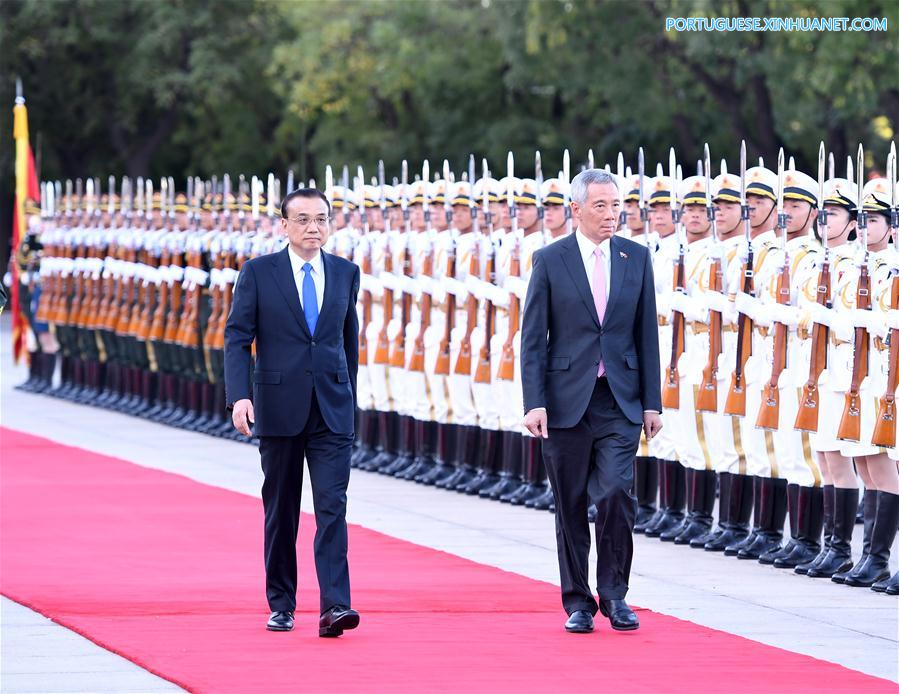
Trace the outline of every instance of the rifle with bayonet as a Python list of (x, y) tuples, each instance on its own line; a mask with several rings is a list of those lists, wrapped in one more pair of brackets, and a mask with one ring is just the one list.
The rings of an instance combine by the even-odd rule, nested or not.
[[(755, 426), (767, 430), (776, 430), (779, 426), (779, 410), (780, 400), (779, 379), (787, 364), (789, 329), (787, 325), (780, 321), (775, 321), (772, 368), (769, 378), (764, 387)], [(783, 306), (790, 305), (791, 288), (790, 269), (787, 242), (787, 216), (784, 212), (783, 202), (784, 190), (784, 156), (782, 148), (778, 156), (777, 215), (777, 228), (781, 234), (783, 247), (783, 263), (778, 277), (776, 303)]]
[[(723, 319), (720, 311), (711, 310), (709, 316), (709, 352), (695, 404), (698, 411), (716, 412), (718, 407), (718, 365), (723, 346)], [(704, 168), (707, 217), (710, 225), (712, 240), (712, 248), (709, 269), (709, 284), (708, 291), (722, 293), (722, 271), (721, 247), (717, 231), (715, 211), (712, 201), (710, 156), (709, 147), (705, 143), (704, 152)]]
[[(872, 440), (873, 445), (885, 447), (895, 447), (897, 442), (896, 429), (896, 391), (899, 384), (899, 330), (891, 327), (887, 338), (889, 347), (887, 367), (887, 383), (885, 392), (879, 399)], [(899, 249), (899, 201), (896, 196), (897, 158), (895, 143), (893, 143), (888, 157), (887, 176), (890, 187), (890, 225), (895, 249)], [(899, 269), (894, 267), (891, 282), (889, 307), (895, 315), (899, 315)]]
[[(517, 333), (520, 319), (520, 303), (517, 294), (509, 292), (508, 333), (502, 348), (500, 362), (497, 372), (497, 378), (509, 381), (513, 380), (514, 376), (515, 357), (513, 344), (514, 338)], [(507, 178), (508, 182), (506, 194), (511, 223), (512, 245), (509, 275), (516, 278), (520, 277), (520, 241), (518, 237), (517, 208), (513, 183), (514, 177), (514, 163), (513, 154), (510, 150), (507, 157)], [(538, 200), (540, 195), (538, 190), (537, 196)]]
[[(840, 440), (859, 441), (861, 434), (861, 409), (862, 405), (860, 393), (861, 383), (868, 374), (870, 341), (867, 329), (861, 326), (856, 326), (854, 332), (853, 366), (850, 387), (845, 396), (844, 408), (838, 428), (837, 436)], [(863, 147), (859, 144), (857, 173), (858, 199), (857, 228), (863, 251), (863, 256), (859, 271), (856, 299), (856, 310), (871, 311), (871, 281), (868, 264), (867, 213), (864, 209), (863, 191), (864, 183), (864, 170)]]
[[(408, 370), (412, 372), (424, 372), (425, 350), (425, 334), (430, 325), (432, 308), (432, 296), (428, 287), (424, 283), (420, 303), (420, 313), (419, 330), (414, 340), (412, 354), (409, 359)], [(430, 217), (430, 208), (428, 184), (429, 180), (429, 164), (426, 159), (423, 164), (422, 178), (423, 190), (423, 208), (426, 227), (425, 234), (427, 246), (424, 257), (421, 275), (425, 283), (431, 280), (433, 276), (433, 245), (431, 237), (432, 231)], [(446, 188), (445, 197), (450, 193)], [(448, 186), (448, 180), (443, 182)]]
[[(439, 344), (435, 367), (435, 374), (448, 376), (450, 371), (451, 336), (454, 326), (456, 307), (456, 296), (452, 293), (447, 291), (446, 300), (446, 310), (444, 332)], [(443, 161), (443, 176), (447, 186), (444, 201), (444, 211), (446, 216), (448, 241), (445, 277), (448, 281), (454, 281), (456, 272), (456, 245), (453, 226), (452, 198), (449, 186), (450, 174), (448, 160)]]
[(401, 293), (401, 307), (400, 328), (393, 342), (390, 358), (390, 365), (399, 368), (405, 368), (406, 363), (405, 350), (405, 335), (406, 329), (411, 319), (411, 307), (412, 297), (406, 284), (412, 275), (411, 240), (411, 233), (410, 212), (408, 208), (408, 171), (405, 159), (402, 165), (402, 183), (401, 206), (404, 223), (404, 240), (401, 263), (403, 282)]
[[(818, 386), (820, 376), (827, 364), (827, 346), (829, 335), (828, 326), (815, 322), (812, 328), (812, 337), (809, 373), (807, 381), (803, 387), (799, 402), (799, 407), (794, 424), (795, 430), (816, 432), (818, 428), (820, 400)], [(819, 145), (818, 170), (818, 189), (820, 204), (818, 215), (819, 234), (823, 244), (824, 254), (818, 275), (815, 299), (816, 303), (826, 308), (831, 308), (831, 265), (828, 232), (828, 214), (824, 206), (825, 148), (823, 141)]]
[[(684, 351), (685, 329), (685, 317), (681, 311), (673, 311), (671, 353), (662, 388), (662, 404), (665, 409), (679, 409), (679, 379), (678, 362)], [(673, 291), (685, 295), (685, 246), (681, 221), (681, 212), (677, 203), (677, 197), (680, 186), (680, 173), (676, 164), (674, 149), (672, 147), (669, 154), (669, 177), (671, 182), (670, 201), (670, 208), (679, 243), (679, 251), (678, 258), (675, 262), (675, 270), (673, 280)]]
[[(752, 351), (752, 340), (753, 320), (742, 311), (738, 316), (738, 327), (736, 355), (736, 362), (724, 408), (725, 414), (733, 416), (746, 416), (746, 391), (745, 368)], [(750, 213), (746, 193), (746, 146), (743, 140), (740, 151), (740, 175), (741, 187), (740, 191), (741, 217), (744, 227), (744, 234), (747, 250), (747, 256), (742, 268), (742, 280), (740, 290), (749, 296), (754, 296), (754, 254), (750, 226)]]
[[(361, 268), (362, 274), (371, 275), (372, 269), (372, 243), (365, 203), (365, 181), (362, 165), (357, 167), (356, 188), (356, 196), (357, 204), (360, 214), (360, 221), (363, 235), (361, 241), (364, 252), (362, 257)], [(370, 289), (365, 289), (362, 293), (361, 301), (362, 309), (362, 315), (360, 323), (358, 340), (359, 348), (359, 365), (365, 365), (369, 364), (367, 331), (372, 315), (372, 295)], [(384, 162), (379, 162), (379, 176), (383, 178), (382, 168)]]

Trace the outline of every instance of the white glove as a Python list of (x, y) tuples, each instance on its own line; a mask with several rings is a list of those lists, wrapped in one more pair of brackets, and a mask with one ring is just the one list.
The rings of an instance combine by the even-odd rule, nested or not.
[(811, 318), (812, 322), (829, 327), (831, 327), (834, 319), (835, 313), (833, 309), (828, 308), (821, 304), (815, 302), (808, 305), (808, 311)]
[(432, 298), (435, 303), (442, 303), (446, 300), (447, 292), (443, 281), (432, 280), (430, 289)]
[(706, 305), (709, 309), (723, 314), (729, 312), (732, 308), (732, 302), (722, 293), (715, 291), (708, 291), (704, 293)]
[(527, 283), (519, 277), (513, 276), (509, 276), (505, 279), (504, 288), (508, 291), (515, 294), (519, 299), (524, 300), (526, 296), (527, 288)]
[(770, 319), (765, 317), (761, 309), (762, 307), (759, 299), (752, 297), (744, 292), (738, 292), (735, 301), (735, 307), (738, 312), (744, 314), (760, 326), (770, 326)]
[(432, 278), (425, 276), (421, 276), (417, 278), (416, 283), (420, 292), (429, 294), (433, 295), (434, 289), (434, 283)]
[(495, 286), (491, 286), (489, 290), (489, 298), (495, 307), (508, 308), (510, 304), (510, 296), (509, 292)]
[(874, 311), (858, 309), (853, 309), (848, 312), (849, 319), (853, 326), (863, 328), (871, 332), (875, 325), (879, 316)]
[(379, 279), (384, 288), (393, 291), (395, 291), (397, 287), (397, 276), (392, 273), (386, 272), (380, 272)]
[(850, 342), (853, 337), (853, 326), (848, 316), (834, 312), (832, 316), (831, 327), (832, 335), (838, 340), (845, 342)]
[(781, 323), (791, 329), (796, 329), (799, 324), (801, 316), (798, 308), (790, 305), (783, 305), (775, 303), (769, 307), (769, 313), (773, 322)]
[(443, 282), (447, 292), (455, 295), (458, 304), (467, 299), (469, 292), (465, 284), (453, 278), (446, 278)]
[(899, 330), (899, 311), (889, 310), (886, 315), (885, 323), (888, 329), (893, 330)]

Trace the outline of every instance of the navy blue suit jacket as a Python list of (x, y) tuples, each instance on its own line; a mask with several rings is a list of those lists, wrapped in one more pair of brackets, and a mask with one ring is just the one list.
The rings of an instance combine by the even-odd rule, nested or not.
[(604, 320), (600, 323), (575, 234), (571, 235), (535, 252), (522, 321), (521, 370), (525, 413), (537, 407), (546, 407), (549, 428), (567, 428), (575, 426), (584, 415), (595, 387), (599, 362), (603, 360), (610, 389), (622, 413), (634, 424), (642, 423), (644, 410), (661, 410), (659, 345), (653, 274), (649, 251), (639, 244), (619, 236), (612, 236), (610, 243), (611, 273), (609, 295)]
[[(339, 434), (353, 434), (358, 364), (358, 322), (356, 304), (361, 272), (356, 264), (321, 251), (325, 283), (323, 302), (314, 333), (310, 332), (301, 305), (286, 247), (280, 252), (251, 259), (244, 264), (236, 284), (231, 311), (225, 329), (225, 367), (226, 401), (230, 404), (249, 397), (254, 403), (256, 436), (291, 436), (301, 433), (307, 422), (313, 388), (324, 420), (330, 430)], [(256, 363), (251, 385), (251, 344), (256, 339)]]

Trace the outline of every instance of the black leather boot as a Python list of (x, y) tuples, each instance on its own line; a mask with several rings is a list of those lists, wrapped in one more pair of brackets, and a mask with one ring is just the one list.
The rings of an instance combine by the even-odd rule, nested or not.
[(823, 543), (821, 548), (814, 558), (809, 561), (799, 564), (794, 568), (794, 572), (800, 574), (807, 574), (808, 570), (820, 564), (829, 552), (833, 533), (835, 494), (835, 489), (833, 485), (824, 485), (822, 494), (823, 512)]
[(737, 556), (740, 550), (752, 544), (755, 540), (759, 532), (761, 519), (761, 491), (763, 478), (756, 476), (752, 476), (752, 493), (750, 497), (752, 506), (751, 507), (752, 526), (750, 530), (747, 519), (747, 528), (750, 531), (744, 535), (743, 539), (725, 546), (724, 552), (725, 556)]
[[(663, 516), (667, 502), (665, 481), (667, 474), (666, 461), (653, 458), (646, 458), (647, 464), (647, 475), (645, 492), (647, 497), (658, 498), (658, 505), (651, 515), (644, 514), (644, 521), (635, 521), (634, 533), (641, 534), (658, 522)], [(649, 490), (649, 484), (654, 479), (657, 489)]]
[[(876, 514), (878, 497), (876, 490), (871, 490), (865, 489), (860, 502), (863, 518), (863, 539), (862, 554), (856, 566), (865, 560), (870, 550), (871, 537)], [(850, 567), (850, 569), (836, 572), (831, 577), (831, 581), (843, 584), (850, 571), (855, 567)], [(856, 509), (856, 524), (857, 522), (858, 512)]]
[(522, 505), (546, 492), (547, 487), (541, 449), (541, 439), (525, 435), (522, 438), (522, 453), (524, 464), (524, 471), (525, 483), (509, 495), (501, 500), (514, 505)]
[(502, 454), (497, 482), (493, 485), (480, 491), (479, 496), (493, 500), (498, 500), (502, 497), (514, 491), (521, 483), (520, 473), (522, 456), (521, 455), (521, 434), (504, 430), (501, 434), (502, 440)]
[(399, 416), (394, 412), (384, 412), (378, 411), (378, 453), (369, 464), (370, 469), (380, 472), (385, 470), (395, 462), (398, 453), (399, 431)]
[(855, 516), (858, 508), (859, 490), (855, 488), (850, 489), (834, 488), (833, 513), (833, 525), (828, 550), (824, 557), (815, 565), (807, 569), (806, 575), (813, 578), (830, 578), (839, 573), (848, 573), (853, 567), (851, 556), (851, 541), (855, 523)]
[(899, 570), (888, 579), (876, 583), (870, 588), (876, 592), (881, 592), (890, 595), (899, 595)]
[(53, 379), (55, 374), (57, 362), (57, 353), (40, 353), (40, 377), (34, 388), (34, 393), (47, 393), (53, 388)]
[(477, 495), (481, 490), (493, 485), (498, 481), (498, 463), (501, 453), (501, 440), (499, 431), (488, 429), (482, 429), (480, 439), (480, 447), (481, 463), (475, 476), (461, 491), (468, 495)]
[(555, 506), (553, 492), (551, 487), (547, 484), (547, 490), (542, 494), (529, 501), (524, 505), (528, 508), (532, 508), (536, 510), (544, 511), (548, 510), (554, 513)]
[(662, 516), (654, 523), (644, 530), (647, 537), (659, 537), (665, 532), (682, 524), (684, 517), (684, 509), (686, 501), (686, 470), (678, 461), (664, 461), (663, 464), (665, 469), (664, 478), (666, 504)]
[(471, 481), (475, 475), (475, 467), (473, 463), (477, 458), (478, 448), (479, 429), (475, 426), (469, 425), (458, 425), (456, 429), (456, 441), (455, 446), (456, 450), (455, 469), (449, 476), (436, 482), (435, 487), (450, 490), (460, 490)]
[(885, 581), (890, 577), (889, 564), (890, 550), (899, 526), (899, 495), (878, 490), (876, 513), (871, 534), (870, 547), (867, 556), (848, 573), (843, 583), (855, 587), (870, 587), (880, 581)]
[(199, 411), (198, 416), (193, 425), (193, 431), (199, 432), (203, 432), (208, 424), (212, 416), (213, 388), (213, 384), (205, 380), (199, 383)]
[(728, 515), (728, 508), (730, 504), (730, 493), (733, 476), (730, 472), (717, 472), (718, 484), (717, 483), (719, 513), (717, 525), (713, 523), (707, 533), (700, 535), (689, 542), (689, 544), (692, 548), (703, 549), (706, 544), (716, 539), (725, 532)]
[(812, 561), (817, 557), (821, 550), (820, 540), (824, 523), (824, 513), (823, 509), (824, 491), (823, 487), (812, 487), (800, 486), (798, 492), (798, 533), (796, 537), (794, 546), (790, 553), (775, 559), (773, 564), (777, 568), (795, 568), (799, 565)]
[(456, 459), (455, 448), (457, 438), (456, 425), (436, 422), (436, 446), (434, 460), (435, 464), (428, 471), (417, 476), (414, 481), (424, 484), (433, 486), (440, 480), (444, 479), (454, 472)]
[(34, 392), (35, 387), (39, 380), (40, 364), (40, 357), (41, 353), (36, 351), (29, 351), (28, 355), (29, 375), (26, 381), (14, 387), (14, 389), (26, 392)]
[(373, 470), (372, 464), (380, 453), (379, 414), (376, 410), (361, 410), (359, 414), (360, 418), (359, 437), (359, 445), (352, 464), (359, 469), (368, 470)]
[(738, 559), (751, 560), (758, 560), (762, 555), (773, 551), (781, 546), (783, 538), (783, 530), (787, 513), (787, 481), (783, 479), (766, 478), (761, 481), (761, 523), (755, 540), (749, 545), (740, 550), (737, 554)]
[(398, 450), (397, 455), (392, 464), (378, 471), (390, 476), (395, 476), (410, 467), (415, 463), (414, 448), (415, 439), (414, 420), (411, 416), (405, 415), (399, 415), (399, 427)]
[(764, 553), (759, 557), (759, 563), (770, 565), (780, 558), (785, 557), (791, 553), (796, 546), (799, 530), (799, 506), (798, 501), (799, 485), (787, 483), (787, 516), (789, 520), (790, 530), (790, 538), (788, 542), (780, 547)]
[(415, 444), (415, 462), (411, 467), (395, 475), (401, 479), (414, 480), (417, 476), (425, 474), (435, 465), (434, 454), (436, 443), (436, 423), (432, 421), (414, 420)]
[(637, 456), (634, 462), (634, 486), (637, 499), (638, 507), (635, 523), (635, 532), (637, 526), (645, 526), (657, 511), (656, 501), (658, 493), (658, 465), (654, 458)]
[(695, 476), (696, 470), (689, 468), (684, 468), (685, 486), (685, 505), (686, 511), (682, 520), (676, 524), (659, 534), (659, 540), (666, 542), (672, 542), (687, 526), (694, 509), (693, 504), (694, 499), (692, 495), (693, 481)]
[(200, 393), (200, 383), (194, 380), (188, 380), (186, 391), (187, 396), (186, 403), (186, 411), (183, 417), (173, 422), (173, 426), (191, 431), (194, 429), (194, 423), (197, 419), (199, 415)]
[(225, 394), (223, 382), (219, 381), (211, 385), (211, 395), (210, 415), (208, 420), (202, 429), (198, 428), (198, 431), (212, 435), (221, 428), (224, 422), (224, 414), (226, 411)]
[(708, 537), (711, 531), (718, 480), (716, 473), (712, 470), (698, 470), (694, 472), (691, 489), (692, 507), (691, 513), (681, 532), (674, 538), (674, 543), (681, 545), (688, 544), (699, 538)]

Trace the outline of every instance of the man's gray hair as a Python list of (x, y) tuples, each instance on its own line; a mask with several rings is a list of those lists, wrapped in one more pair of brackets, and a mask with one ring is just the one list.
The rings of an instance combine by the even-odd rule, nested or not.
[(610, 184), (618, 188), (618, 183), (616, 177), (610, 173), (602, 169), (586, 169), (575, 176), (570, 185), (570, 196), (572, 201), (581, 205), (586, 203), (588, 192), (588, 186), (595, 184)]

